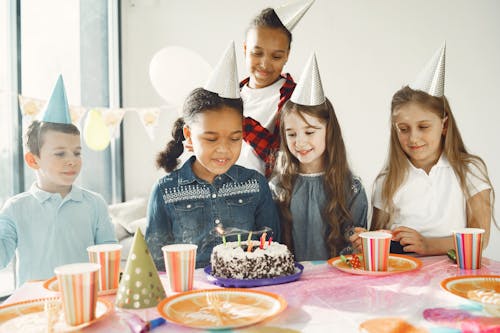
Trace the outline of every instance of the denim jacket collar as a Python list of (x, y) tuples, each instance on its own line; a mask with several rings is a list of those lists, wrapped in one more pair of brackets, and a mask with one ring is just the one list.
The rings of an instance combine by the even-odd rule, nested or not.
[[(179, 185), (183, 185), (190, 184), (196, 182), (202, 184), (208, 184), (208, 182), (197, 177), (194, 173), (192, 169), (192, 165), (197, 157), (191, 156), (184, 164), (179, 171), (178, 177), (178, 181)], [(231, 181), (238, 181), (238, 171), (233, 164), (228, 171), (220, 176), (230, 178)]]

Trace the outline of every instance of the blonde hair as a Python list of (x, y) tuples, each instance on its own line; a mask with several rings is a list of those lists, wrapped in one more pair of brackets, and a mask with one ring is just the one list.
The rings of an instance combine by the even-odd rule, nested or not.
[(280, 130), (281, 144), (280, 153), (276, 165), (276, 169), (278, 173), (278, 202), (282, 216), (282, 229), (283, 241), (289, 248), (293, 249), (292, 225), (293, 221), (290, 209), (291, 198), (293, 189), (299, 170), (300, 163), (290, 151), (286, 143), (286, 137), (284, 117), (289, 114), (296, 113), (307, 123), (304, 114), (317, 118), (326, 125), (326, 147), (323, 155), (325, 168), (323, 177), (326, 200), (327, 204), (323, 212), (323, 218), (328, 224), (330, 231), (326, 239), (331, 256), (337, 256), (339, 251), (345, 246), (344, 237), (340, 235), (342, 224), (352, 222), (352, 218), (347, 206), (347, 191), (351, 189), (352, 175), (347, 162), (346, 151), (340, 128), (331, 102), (327, 99), (323, 104), (316, 106), (305, 106), (293, 103), (289, 100), (284, 106), (281, 112)]
[[(446, 157), (459, 180), (460, 186), (467, 201), (471, 197), (466, 180), (467, 173), (469, 173), (472, 165), (480, 172), (479, 178), (490, 186), (491, 190), (491, 206), (492, 208), (495, 196), (491, 182), (488, 176), (486, 165), (481, 158), (468, 152), (464, 144), (459, 130), (446, 97), (435, 97), (419, 90), (414, 90), (407, 86), (405, 86), (394, 94), (391, 105), (391, 126), (390, 141), (388, 157), (386, 164), (377, 177), (376, 181), (381, 177), (385, 177), (382, 184), (381, 197), (384, 211), (389, 212), (389, 221), (373, 221), (371, 228), (373, 230), (390, 227), (393, 222), (395, 208), (392, 199), (407, 177), (409, 166), (408, 157), (404, 152), (399, 142), (396, 126), (393, 125), (393, 116), (401, 107), (409, 103), (414, 103), (435, 114), (442, 119), (446, 121), (446, 130), (441, 140), (442, 154)], [(468, 201), (467, 202), (467, 209), (470, 209)]]

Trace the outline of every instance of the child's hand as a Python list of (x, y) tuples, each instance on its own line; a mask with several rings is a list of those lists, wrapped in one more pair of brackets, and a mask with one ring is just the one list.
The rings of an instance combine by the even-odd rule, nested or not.
[(360, 233), (368, 231), (365, 229), (360, 227), (356, 227), (355, 229), (354, 227), (354, 234), (350, 236), (349, 240), (351, 241), (353, 249), (354, 249), (358, 252), (361, 252), (362, 250), (362, 242), (359, 236)]
[(392, 231), (394, 241), (398, 241), (402, 245), (405, 252), (414, 252), (420, 255), (426, 255), (429, 250), (429, 245), (427, 239), (415, 230), (404, 226), (399, 226)]

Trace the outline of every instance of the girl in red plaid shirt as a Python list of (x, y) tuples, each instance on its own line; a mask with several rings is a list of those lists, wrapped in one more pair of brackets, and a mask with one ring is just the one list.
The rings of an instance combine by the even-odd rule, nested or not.
[[(247, 31), (244, 44), (245, 60), (249, 76), (240, 83), (241, 91), (241, 96), (244, 102), (244, 127), (242, 151), (237, 164), (254, 169), (269, 177), (274, 167), (275, 155), (280, 146), (279, 131), (279, 113), (283, 105), (290, 97), (295, 87), (295, 83), (290, 74), (282, 74), (282, 70), (288, 59), (292, 37), (290, 30), (294, 27), (286, 20), (294, 20), (293, 25), (297, 22), (296, 18), (289, 18), (286, 6), (275, 10), (271, 8), (264, 9), (251, 23)], [(313, 2), (304, 1), (303, 14)], [(283, 14), (287, 18), (282, 20), (277, 13)]]

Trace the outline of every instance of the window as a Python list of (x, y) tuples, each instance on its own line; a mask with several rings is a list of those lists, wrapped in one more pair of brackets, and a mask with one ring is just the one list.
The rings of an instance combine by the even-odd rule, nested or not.
[[(49, 0), (45, 1), (33, 0), (0, 0), (0, 185), (0, 208), (13, 195), (27, 190), (35, 180), (35, 173), (23, 163), (22, 133), (28, 123), (22, 120), (18, 109), (17, 94), (38, 99), (47, 100), (59, 74), (63, 74), (69, 105), (89, 107), (100, 106), (109, 106), (118, 107), (119, 97), (118, 46), (118, 0)], [(106, 150), (98, 152), (90, 150), (83, 142), (82, 146), (83, 166), (76, 184), (99, 193), (110, 203), (123, 200), (122, 180), (123, 174), (121, 159), (121, 142), (117, 138)], [(0, 270), (0, 297), (12, 291), (14, 284), (13, 264)], [(83, 141), (83, 126), (80, 127)], [(85, 117), (81, 121), (80, 125), (84, 125)]]
[[(10, 5), (9, 1), (2, 1), (0, 4), (0, 185), (0, 206), (3, 206), (6, 200), (15, 193), (16, 188), (14, 172), (17, 160), (17, 141), (16, 137), (17, 119), (17, 108), (15, 74), (17, 70), (12, 61), (15, 57), (15, 22), (10, 19), (15, 16), (15, 9)], [(0, 270), (0, 298), (10, 293), (15, 288), (14, 269), (12, 262), (6, 267)]]

